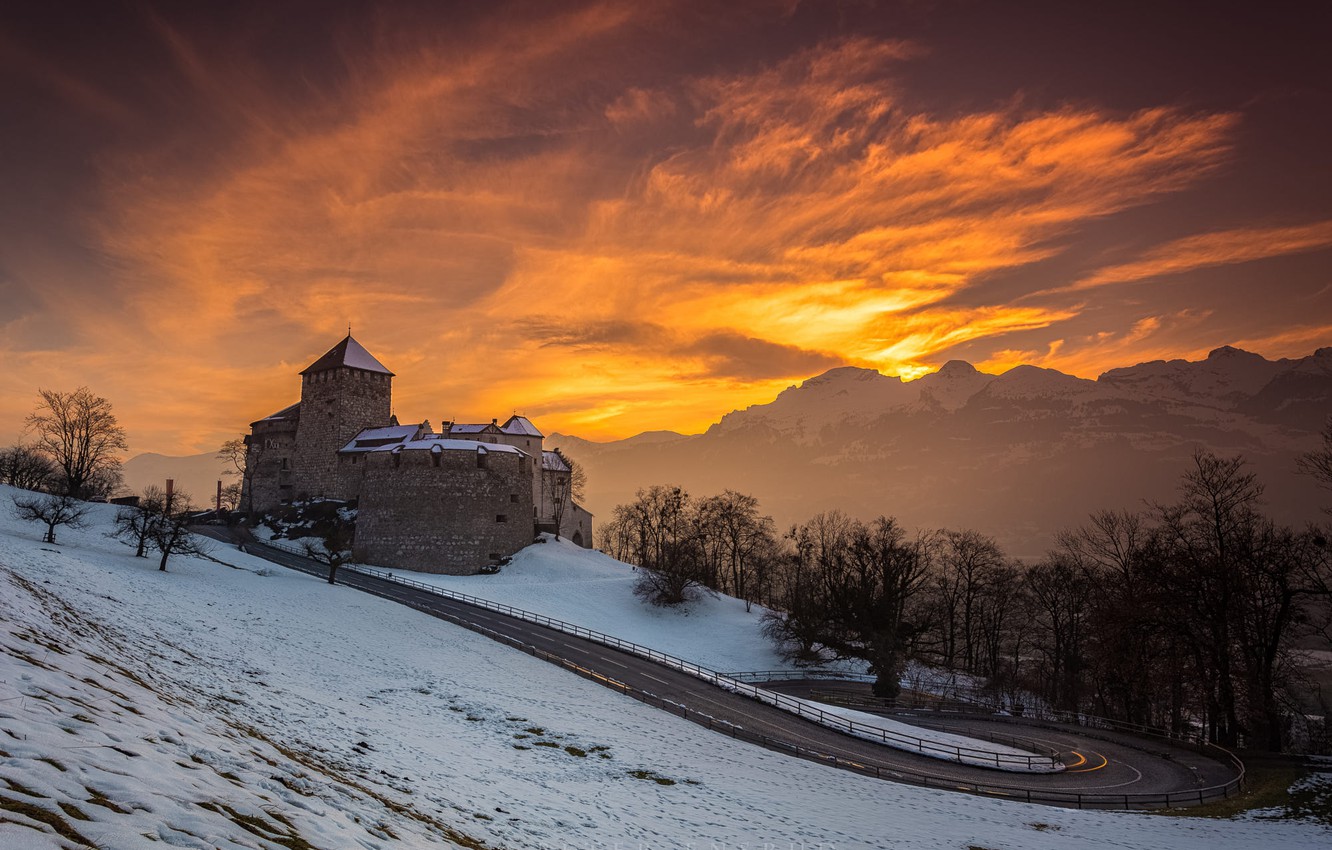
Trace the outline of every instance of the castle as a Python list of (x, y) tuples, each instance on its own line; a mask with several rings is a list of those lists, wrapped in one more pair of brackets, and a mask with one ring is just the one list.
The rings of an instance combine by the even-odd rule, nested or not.
[(544, 435), (525, 417), (514, 415), (504, 423), (468, 424), (444, 422), (436, 433), (427, 421), (401, 426), (390, 410), (392, 374), (350, 334), (301, 372), (301, 401), (251, 424), (251, 433), (245, 438), (248, 470), (241, 502), (261, 511), (308, 497), (358, 501), (354, 558), (364, 563), (438, 573), (473, 574), (531, 544), (535, 533), (556, 531), (580, 546), (592, 546), (592, 515), (572, 501), (570, 466), (559, 452), (543, 450)]

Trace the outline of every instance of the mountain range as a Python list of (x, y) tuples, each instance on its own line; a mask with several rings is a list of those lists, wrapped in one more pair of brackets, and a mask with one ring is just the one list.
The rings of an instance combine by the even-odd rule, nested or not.
[(1171, 500), (1196, 448), (1245, 457), (1267, 487), (1267, 511), (1281, 521), (1296, 524), (1316, 520), (1332, 498), (1295, 471), (1295, 457), (1315, 447), (1332, 407), (1332, 346), (1304, 358), (1272, 360), (1225, 345), (1199, 361), (1155, 361), (1107, 371), (1094, 381), (1026, 364), (994, 376), (958, 359), (909, 383), (865, 368), (839, 367), (783, 391), (773, 401), (728, 413), (701, 435), (657, 431), (603, 444), (557, 433), (547, 440), (585, 466), (588, 480), (587, 505), (603, 522), (639, 488), (657, 483), (680, 485), (699, 497), (730, 488), (756, 495), (781, 528), (833, 507), (866, 518), (886, 513), (915, 528), (972, 528), (995, 537), (1010, 555), (1036, 558), (1052, 544), (1057, 530), (1083, 523), (1092, 511), (1137, 507)]
[[(867, 519), (885, 513), (915, 528), (972, 528), (994, 537), (1011, 556), (1037, 557), (1050, 547), (1058, 530), (1084, 523), (1091, 512), (1170, 501), (1197, 446), (1226, 456), (1242, 454), (1267, 487), (1267, 511), (1281, 521), (1298, 525), (1321, 518), (1332, 497), (1295, 471), (1295, 457), (1319, 445), (1319, 434), (1332, 409), (1332, 346), (1302, 358), (1273, 360), (1225, 345), (1199, 361), (1154, 361), (1108, 371), (1093, 380), (1025, 364), (995, 376), (957, 359), (912, 382), (856, 367), (838, 367), (782, 391), (773, 401), (728, 413), (701, 435), (652, 430), (623, 440), (599, 443), (557, 433), (547, 438), (547, 447), (560, 447), (588, 471), (585, 504), (603, 523), (642, 486), (673, 483), (700, 497), (730, 488), (755, 495), (782, 529), (833, 507)], [(209, 502), (224, 464), (206, 453), (185, 458), (143, 453), (124, 464), (126, 482), (134, 491), (171, 477), (199, 503)]]

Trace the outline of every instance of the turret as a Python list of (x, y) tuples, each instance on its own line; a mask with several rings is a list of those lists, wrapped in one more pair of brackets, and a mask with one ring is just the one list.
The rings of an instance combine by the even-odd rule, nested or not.
[(354, 482), (347, 476), (339, 476), (337, 452), (365, 428), (383, 426), (390, 422), (392, 373), (349, 334), (330, 350), (301, 372), (302, 386), (299, 423), (296, 435), (293, 482), (295, 495), (352, 498), (356, 496)]

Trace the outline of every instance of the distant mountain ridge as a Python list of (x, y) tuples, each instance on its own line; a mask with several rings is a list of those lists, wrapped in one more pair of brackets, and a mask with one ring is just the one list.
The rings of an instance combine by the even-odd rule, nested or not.
[(842, 366), (785, 389), (771, 402), (727, 413), (701, 436), (658, 432), (604, 444), (558, 434), (550, 438), (588, 469), (588, 506), (603, 519), (639, 487), (673, 482), (701, 495), (731, 488), (753, 493), (783, 526), (834, 506), (863, 517), (885, 512), (919, 527), (972, 527), (999, 538), (1011, 554), (1034, 555), (1048, 547), (1057, 529), (1084, 521), (1088, 513), (1104, 508), (1139, 508), (1145, 499), (1168, 500), (1195, 447), (1247, 457), (1268, 486), (1269, 510), (1287, 523), (1314, 520), (1325, 501), (1309, 479), (1294, 475), (1294, 457), (1318, 444), (1318, 433), (1332, 410), (1332, 346), (1304, 358), (1274, 360), (1224, 345), (1199, 361), (1155, 361), (1109, 370), (1093, 381), (1026, 364), (992, 376), (963, 361), (949, 361), (939, 371), (909, 382), (867, 369)]
[(196, 507), (212, 507), (216, 493), (216, 484), (220, 479), (225, 487), (237, 479), (222, 475), (228, 464), (216, 458), (217, 452), (213, 451), (189, 456), (171, 456), (154, 453), (144, 453), (135, 456), (124, 463), (122, 469), (125, 485), (131, 492), (138, 493), (151, 484), (163, 488), (167, 478), (173, 479), (175, 490), (188, 494)]

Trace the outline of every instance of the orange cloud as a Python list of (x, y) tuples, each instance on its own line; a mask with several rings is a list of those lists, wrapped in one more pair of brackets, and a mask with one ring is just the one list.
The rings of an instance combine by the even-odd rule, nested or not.
[(89, 219), (100, 250), (115, 261), (112, 297), (124, 314), (115, 323), (77, 303), (63, 304), (83, 346), (24, 372), (50, 386), (95, 383), (103, 395), (134, 400), (125, 417), (138, 448), (203, 451), (296, 395), (295, 372), (353, 325), (359, 338), (399, 375), (395, 406), (402, 419), (482, 418), (521, 408), (546, 430), (609, 438), (651, 428), (701, 429), (723, 412), (767, 399), (792, 381), (845, 361), (912, 377), (960, 343), (1058, 326), (1078, 314), (1078, 305), (1034, 307), (959, 299), (991, 276), (1059, 256), (1063, 238), (1096, 221), (1196, 184), (1226, 162), (1237, 116), (1157, 108), (1126, 114), (1072, 106), (1045, 113), (1013, 105), (969, 114), (933, 115), (904, 106), (895, 72), (923, 48), (859, 38), (818, 45), (755, 70), (617, 88), (592, 56), (661, 13), (615, 3), (501, 27), (443, 49), (388, 51), (352, 64), (341, 89), (302, 108), (265, 98), (263, 85), (163, 30), (191, 85), (239, 116), (233, 135), (182, 164), (170, 146), (107, 163), (102, 207)]
[(1249, 227), (1196, 235), (1170, 242), (1148, 252), (1139, 260), (1103, 268), (1067, 287), (1054, 292), (1085, 290), (1097, 287), (1185, 273), (1201, 269), (1255, 261), (1290, 254), (1321, 250), (1332, 247), (1332, 221), (1323, 221), (1305, 225), (1267, 228)]

